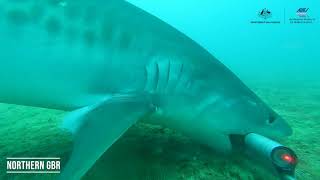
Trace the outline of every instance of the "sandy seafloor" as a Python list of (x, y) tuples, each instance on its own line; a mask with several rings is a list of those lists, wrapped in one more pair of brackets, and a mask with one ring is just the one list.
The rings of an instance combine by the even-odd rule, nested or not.
[[(146, 180), (185, 179), (189, 180), (234, 179), (256, 179), (267, 180), (276, 178), (260, 166), (243, 156), (235, 154), (228, 158), (215, 153), (211, 150), (170, 129), (139, 123), (134, 126), (121, 138), (99, 159), (95, 165), (86, 175), (83, 179), (137, 180)], [(68, 133), (59, 129), (62, 118), (65, 112), (60, 111), (4, 104), (0, 104), (0, 179), (54, 179), (58, 176), (52, 174), (46, 175), (42, 174), (32, 175), (6, 175), (6, 157), (38, 157), (61, 157), (64, 164), (72, 148), (72, 136)], [(294, 149), (300, 159), (296, 174), (298, 179), (305, 180), (311, 179), (320, 180), (320, 84), (308, 83), (303, 84), (298, 83), (289, 85), (268, 83), (263, 83), (263, 85), (251, 84), (252, 89), (275, 110), (289, 122), (294, 131), (293, 135), (281, 142)]]

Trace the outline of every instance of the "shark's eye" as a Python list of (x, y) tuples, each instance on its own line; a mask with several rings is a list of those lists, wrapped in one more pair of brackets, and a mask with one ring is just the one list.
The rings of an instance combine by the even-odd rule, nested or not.
[(274, 115), (270, 115), (268, 121), (269, 124), (273, 124), (271, 123), (275, 122), (276, 118)]

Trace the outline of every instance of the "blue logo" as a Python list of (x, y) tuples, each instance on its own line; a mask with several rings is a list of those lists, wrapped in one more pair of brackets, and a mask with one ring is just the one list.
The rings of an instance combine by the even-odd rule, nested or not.
[(308, 13), (309, 8), (299, 8), (296, 13), (298, 15), (296, 16), (302, 17), (306, 17), (307, 15), (307, 11)]

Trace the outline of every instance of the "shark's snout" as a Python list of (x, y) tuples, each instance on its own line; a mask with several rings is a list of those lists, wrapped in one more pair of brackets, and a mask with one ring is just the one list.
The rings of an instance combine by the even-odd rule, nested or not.
[(270, 138), (281, 139), (285, 137), (289, 136), (293, 133), (292, 129), (285, 119), (284, 119), (276, 112), (263, 103), (257, 103), (258, 105), (254, 107), (256, 108), (251, 108), (251, 106), (247, 106), (247, 110), (245, 114), (249, 114), (251, 116), (247, 116), (248, 119), (253, 122), (255, 119), (256, 123), (256, 124), (253, 128), (254, 132), (265, 136)]
[(283, 136), (288, 136), (292, 135), (293, 131), (289, 124), (283, 119), (281, 118), (280, 117), (278, 121), (278, 125), (280, 128), (281, 132)]
[(269, 126), (273, 131), (274, 133), (270, 136), (276, 137), (274, 138), (279, 138), (286, 137), (292, 135), (293, 131), (289, 124), (282, 118), (279, 116), (275, 118), (272, 123), (269, 124)]

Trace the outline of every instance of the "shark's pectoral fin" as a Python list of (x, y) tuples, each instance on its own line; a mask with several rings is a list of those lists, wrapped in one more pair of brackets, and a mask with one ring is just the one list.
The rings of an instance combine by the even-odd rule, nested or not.
[(153, 108), (147, 96), (125, 96), (119, 96), (104, 100), (101, 102), (94, 105), (82, 108), (71, 113), (66, 119), (64, 126), (74, 133), (74, 145), (72, 153), (59, 179), (80, 179), (91, 167), (102, 154), (132, 125), (141, 117), (153, 111)]

